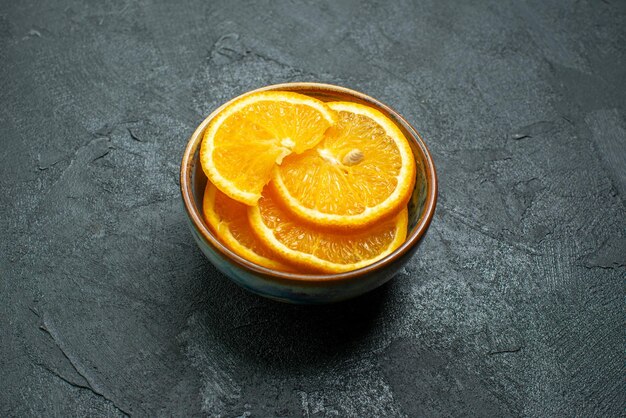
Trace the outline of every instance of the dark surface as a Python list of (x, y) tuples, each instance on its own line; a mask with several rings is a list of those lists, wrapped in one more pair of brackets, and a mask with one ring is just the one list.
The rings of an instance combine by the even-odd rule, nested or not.
[[(4, 2), (0, 9), (0, 211), (0, 416), (412, 416), (623, 416), (626, 405), (624, 350), (624, 282), (626, 270), (626, 6), (617, 0), (545, 2), (352, 2), (189, 2), (183, 7), (172, 2), (150, 0), (139, 2)], [(178, 188), (179, 162), (188, 137), (205, 116), (230, 97), (267, 84), (296, 80), (331, 82), (363, 91), (395, 107), (423, 134), (433, 154), (440, 177), (439, 207), (430, 232), (410, 266), (388, 285), (357, 300), (333, 306), (297, 307), (263, 300), (236, 287), (203, 258), (188, 230)]]

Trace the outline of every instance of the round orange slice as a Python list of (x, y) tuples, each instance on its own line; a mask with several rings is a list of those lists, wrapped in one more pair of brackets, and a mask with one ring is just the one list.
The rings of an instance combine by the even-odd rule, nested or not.
[(392, 215), (408, 202), (413, 189), (416, 173), (416, 163), (409, 143), (399, 128), (381, 112), (368, 106), (349, 102), (332, 102), (326, 104), (338, 114), (336, 124), (326, 131), (323, 139), (314, 147), (301, 154), (288, 156), (274, 173), (273, 183), (280, 198), (291, 212), (303, 220), (325, 226), (359, 228), (373, 223), (383, 217)]
[(253, 206), (260, 197), (264, 186), (270, 181), (274, 167), (282, 162), (283, 158), (292, 153), (300, 153), (316, 145), (322, 138), (328, 127), (334, 123), (335, 118), (334, 113), (321, 101), (311, 97), (291, 92), (269, 91), (251, 93), (226, 104), (217, 114), (207, 127), (200, 150), (200, 159), (204, 172), (212, 183), (221, 191), (237, 201)]
[(282, 207), (272, 189), (267, 187), (257, 206), (247, 207), (251, 227), (259, 239), (274, 252), (282, 258), (307, 269), (327, 273), (334, 273), (354, 270), (369, 265), (391, 253), (405, 241), (407, 232), (408, 212), (405, 207), (395, 216), (382, 221), (366, 230), (348, 232), (324, 229), (303, 223)]
[(221, 242), (234, 252), (252, 262), (265, 267), (285, 271), (294, 271), (283, 263), (275, 259), (272, 253), (253, 233), (248, 220), (247, 211), (247, 206), (230, 198), (219, 190), (208, 181), (203, 198), (203, 213), (206, 221)]

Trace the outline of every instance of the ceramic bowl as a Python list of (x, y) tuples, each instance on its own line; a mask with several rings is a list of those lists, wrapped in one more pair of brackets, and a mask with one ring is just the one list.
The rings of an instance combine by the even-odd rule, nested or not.
[(265, 297), (285, 302), (309, 304), (330, 303), (355, 297), (378, 287), (388, 281), (413, 257), (426, 233), (435, 211), (437, 196), (437, 180), (435, 167), (428, 149), (418, 133), (403, 117), (389, 107), (362, 93), (338, 86), (316, 83), (287, 83), (264, 87), (255, 91), (279, 90), (296, 92), (315, 97), (323, 101), (350, 101), (365, 104), (377, 109), (394, 121), (410, 142), (418, 168), (415, 188), (409, 204), (409, 225), (406, 241), (390, 255), (366, 267), (345, 273), (316, 275), (287, 273), (273, 270), (254, 264), (231, 251), (216, 238), (202, 216), (202, 198), (207, 180), (199, 161), (199, 149), (207, 125), (228, 103), (217, 109), (201, 123), (190, 138), (181, 162), (180, 185), (184, 204), (194, 239), (204, 254), (217, 269), (245, 289)]

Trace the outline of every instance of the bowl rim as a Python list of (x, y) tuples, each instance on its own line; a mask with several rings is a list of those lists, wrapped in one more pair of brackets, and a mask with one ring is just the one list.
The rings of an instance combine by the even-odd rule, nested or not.
[[(434, 216), (437, 201), (438, 183), (435, 166), (431, 155), (421, 136), (404, 117), (387, 105), (363, 93), (348, 88), (330, 84), (313, 82), (290, 82), (265, 86), (245, 93), (231, 99), (216, 109), (202, 121), (192, 134), (185, 149), (181, 163), (180, 178), (180, 187), (185, 209), (196, 231), (213, 247), (237, 266), (254, 274), (260, 274), (278, 281), (289, 281), (301, 283), (334, 282), (341, 282), (356, 279), (390, 265), (403, 256), (414, 246), (418, 244), (425, 234)], [(212, 119), (233, 101), (250, 94), (269, 90), (283, 90), (294, 91), (305, 90), (309, 92), (317, 90), (321, 92), (329, 91), (351, 95), (382, 110), (398, 122), (402, 124), (406, 131), (410, 133), (409, 141), (414, 141), (418, 145), (424, 165), (427, 193), (424, 205), (423, 214), (416, 225), (403, 243), (389, 255), (367, 266), (347, 272), (328, 274), (311, 274), (291, 273), (274, 270), (253, 263), (233, 252), (218, 240), (204, 221), (200, 208), (196, 205), (193, 195), (193, 187), (191, 179), (193, 158), (195, 153), (202, 141), (206, 127)]]

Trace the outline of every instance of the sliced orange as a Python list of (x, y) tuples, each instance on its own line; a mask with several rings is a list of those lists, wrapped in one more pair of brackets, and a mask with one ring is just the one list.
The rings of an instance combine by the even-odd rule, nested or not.
[(290, 92), (269, 91), (252, 93), (225, 105), (207, 127), (200, 152), (200, 159), (204, 172), (212, 183), (220, 190), (232, 198), (248, 205), (254, 205), (260, 197), (264, 186), (270, 181), (274, 167), (282, 162), (283, 158), (293, 152), (300, 153), (316, 145), (321, 139), (328, 127), (334, 123), (335, 115), (324, 103), (312, 97)]
[(275, 172), (273, 184), (281, 199), (290, 211), (303, 220), (321, 225), (352, 228), (370, 225), (382, 217), (393, 214), (408, 202), (414, 185), (416, 169), (413, 153), (407, 140), (399, 128), (381, 112), (368, 106), (349, 102), (332, 102), (326, 104), (338, 114), (336, 124), (329, 129), (322, 140), (314, 147), (301, 154), (288, 156)]
[(276, 254), (290, 262), (311, 270), (327, 273), (345, 272), (363, 267), (381, 259), (392, 252), (402, 244), (406, 238), (408, 218), (408, 212), (405, 207), (396, 216), (387, 219), (367, 229), (350, 232), (323, 229), (303, 223), (282, 207), (273, 189), (267, 187), (257, 206), (248, 207), (248, 214), (251, 226), (259, 239)]
[(285, 271), (294, 271), (274, 258), (271, 251), (258, 239), (252, 231), (247, 217), (247, 206), (232, 199), (219, 190), (208, 181), (203, 198), (203, 212), (205, 219), (220, 241), (234, 252), (252, 262), (265, 267)]

